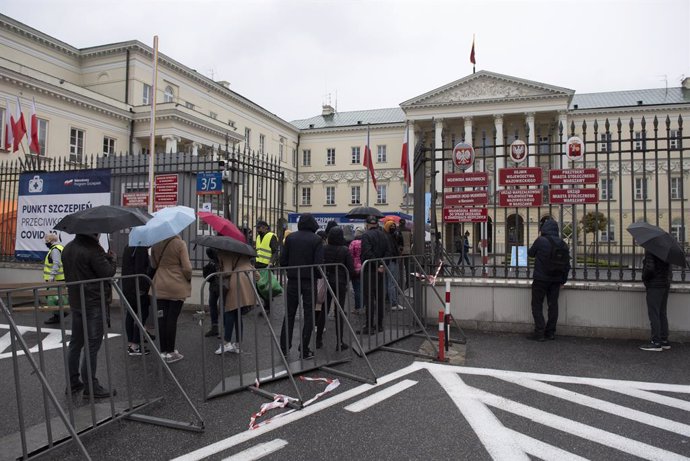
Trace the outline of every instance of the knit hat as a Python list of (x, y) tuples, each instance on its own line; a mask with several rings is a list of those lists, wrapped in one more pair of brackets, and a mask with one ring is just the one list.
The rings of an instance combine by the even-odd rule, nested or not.
[(396, 227), (396, 225), (394, 221), (390, 220), (384, 224), (384, 228), (385, 232), (390, 232), (390, 230), (392, 227)]

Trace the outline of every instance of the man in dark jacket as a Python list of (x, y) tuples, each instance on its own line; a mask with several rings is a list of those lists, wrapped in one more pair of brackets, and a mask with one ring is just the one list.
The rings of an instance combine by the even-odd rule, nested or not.
[(313, 352), (309, 349), (309, 345), (314, 327), (313, 311), (316, 285), (316, 281), (321, 274), (312, 267), (294, 267), (298, 266), (311, 266), (323, 264), (323, 241), (315, 233), (319, 228), (317, 221), (311, 214), (306, 213), (300, 216), (298, 223), (298, 231), (292, 233), (286, 238), (283, 250), (280, 257), (280, 265), (287, 268), (287, 281), (286, 298), (287, 310), (281, 331), (280, 346), (282, 351), (285, 356), (292, 346), (292, 340), (295, 317), (301, 296), (304, 316), (301, 349), (302, 358), (308, 359), (313, 357)]
[[(69, 345), (68, 363), (71, 389), (73, 393), (83, 389), (85, 398), (92, 394), (94, 398), (104, 398), (111, 395), (110, 390), (100, 385), (96, 377), (97, 357), (104, 336), (104, 306), (111, 297), (111, 288), (109, 281), (83, 283), (84, 298), (81, 294), (82, 284), (68, 284), (68, 295), (72, 313), (72, 334)], [(65, 246), (62, 257), (66, 283), (113, 277), (116, 271), (116, 262), (111, 252), (107, 254), (99, 244), (98, 234), (77, 234), (74, 240)], [(81, 379), (90, 380), (86, 386), (80, 379), (80, 362), (81, 352), (85, 342), (83, 322), (86, 323), (88, 346), (88, 355), (81, 360)], [(113, 388), (112, 396), (117, 392)]]
[(649, 351), (660, 351), (671, 348), (668, 338), (667, 304), (672, 273), (669, 263), (663, 261), (650, 252), (646, 250), (643, 263), (642, 279), (646, 288), (646, 299), (651, 329), (651, 341), (638, 347), (642, 350)]
[[(554, 247), (568, 252), (568, 246), (560, 237), (558, 225), (554, 220), (548, 219), (542, 224), (539, 236), (528, 251), (528, 256), (535, 258), (535, 265), (533, 274), (532, 295), (531, 305), (535, 326), (534, 334), (528, 338), (542, 342), (546, 339), (555, 339), (555, 334), (558, 317), (558, 302), (560, 287), (566, 283), (570, 267), (569, 258), (560, 270), (554, 271), (552, 260)], [(545, 324), (543, 312), (543, 301), (546, 296), (548, 307), (548, 320)]]
[(389, 257), (391, 253), (389, 241), (378, 225), (378, 219), (374, 216), (368, 216), (366, 220), (368, 230), (362, 235), (361, 250), (361, 260), (363, 265), (362, 278), (364, 285), (364, 300), (368, 315), (368, 325), (361, 329), (359, 334), (373, 334), (377, 331), (383, 332), (383, 324), (385, 293), (384, 274), (385, 270), (383, 261), (373, 261), (364, 265), (366, 261)]

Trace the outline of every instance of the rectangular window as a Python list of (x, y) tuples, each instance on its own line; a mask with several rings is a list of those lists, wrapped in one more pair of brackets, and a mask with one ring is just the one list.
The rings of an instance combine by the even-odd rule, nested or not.
[(279, 157), (281, 162), (283, 162), (285, 161), (284, 156), (285, 138), (281, 137), (280, 136), (279, 147)]
[(352, 186), (351, 189), (351, 204), (353, 205), (357, 204), (361, 204), (361, 186)]
[(671, 226), (670, 233), (682, 246), (685, 242), (684, 227), (681, 219), (675, 219)]
[(600, 136), (600, 152), (610, 152), (611, 150), (611, 137), (610, 133), (601, 133)]
[(387, 162), (386, 155), (386, 145), (378, 145), (377, 148), (377, 162), (380, 163), (385, 163)]
[(297, 159), (297, 152), (295, 148), (293, 148), (292, 151), (292, 166), (295, 167), (296, 167), (298, 162)]
[(336, 190), (335, 186), (327, 186), (326, 189), (326, 205), (335, 205), (336, 203), (335, 198)]
[(142, 101), (143, 105), (150, 105), (152, 102), (151, 97), (152, 93), (152, 89), (151, 85), (145, 84), (144, 83), (143, 88)]
[(379, 204), (386, 204), (387, 202), (387, 186), (385, 185), (378, 185), (377, 188), (377, 199), (376, 203)]
[(260, 154), (264, 154), (265, 152), (265, 135), (261, 134), (260, 133), (259, 142), (259, 152)]
[(602, 231), (601, 232), (600, 237), (600, 241), (603, 242), (614, 242), (615, 240), (615, 224), (609, 221), (607, 224), (607, 229)]
[(106, 155), (113, 155), (115, 152), (115, 138), (105, 137), (103, 139), (103, 154)]
[(327, 159), (326, 164), (329, 165), (335, 165), (335, 148), (328, 148), (327, 151)]
[(195, 106), (194, 104), (188, 101), (186, 102), (185, 103), (185, 107), (189, 109), (194, 110)]
[(646, 142), (645, 136), (642, 132), (638, 131), (637, 130), (634, 134), (634, 149), (635, 151), (639, 151), (646, 150)]
[(251, 129), (249, 128), (245, 128), (245, 149), (249, 150), (251, 147), (250, 139), (251, 137)]
[(613, 179), (602, 178), (601, 181), (600, 192), (601, 196), (601, 200), (611, 200), (614, 198), (613, 191), (614, 193)]
[(670, 130), (669, 145), (669, 149), (674, 150), (678, 150), (680, 147), (680, 134), (679, 130)]
[(670, 190), (671, 199), (680, 199), (683, 197), (682, 190), (682, 177), (671, 177), (670, 180), (671, 192)]
[(647, 178), (635, 178), (635, 200), (647, 200)]
[(303, 187), (302, 190), (302, 198), (301, 205), (311, 205), (311, 188), (309, 187)]
[(71, 128), (70, 133), (70, 161), (75, 162), (81, 162), (83, 157), (84, 145), (84, 131), (76, 128)]
[(305, 149), (304, 151), (303, 149), (303, 157), (302, 166), (311, 166), (311, 152), (309, 149)]
[(46, 155), (47, 137), (48, 125), (48, 121), (43, 119), (38, 118), (38, 135), (40, 150), (40, 154), (38, 155), (44, 156)]
[(544, 137), (539, 137), (538, 140), (538, 150), (539, 154), (545, 155), (550, 154), (550, 141), (548, 136)]
[(351, 156), (351, 164), (361, 164), (360, 147), (352, 147), (351, 150), (352, 155)]

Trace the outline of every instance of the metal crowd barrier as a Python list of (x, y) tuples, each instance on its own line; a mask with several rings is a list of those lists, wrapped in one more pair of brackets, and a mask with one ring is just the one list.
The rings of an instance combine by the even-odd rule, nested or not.
[[(139, 301), (132, 307), (121, 290), (121, 280), (134, 279), (137, 300), (141, 300), (140, 286), (143, 280), (150, 281), (144, 274), (117, 278), (96, 279), (78, 282), (45, 284), (38, 286), (0, 291), (0, 306), (10, 332), (0, 338), (0, 347), (9, 335), (11, 350), (11, 370), (4, 370), (0, 361), (0, 373), (10, 372), (14, 383), (14, 400), (11, 391), (0, 395), (4, 429), (0, 442), (0, 459), (29, 459), (52, 451), (72, 440), (86, 460), (90, 458), (83, 440), (84, 435), (122, 418), (174, 428), (195, 431), (204, 430), (203, 419), (159, 353), (158, 343), (153, 341), (140, 319), (142, 307)], [(75, 306), (67, 305), (68, 287), (77, 287), (81, 295), (82, 331), (84, 341), (81, 359), (85, 364), (87, 376), (80, 377), (85, 387), (82, 400), (80, 389), (73, 389), (69, 373), (69, 342), (75, 334), (66, 325), (76, 319)], [(177, 421), (141, 413), (163, 401), (164, 396), (158, 392), (166, 378), (170, 380), (192, 410), (195, 422)], [(124, 323), (127, 312), (133, 316), (137, 328), (151, 350), (150, 356), (128, 357)], [(111, 326), (108, 287), (119, 295), (123, 334), (117, 334)], [(100, 329), (99, 322), (103, 324), (96, 364), (90, 359), (89, 328)], [(84, 291), (87, 284), (99, 291), (99, 305), (85, 305)], [(109, 390), (107, 398), (94, 398), (95, 383), (89, 379), (96, 365), (98, 383)], [(54, 311), (59, 314), (59, 324), (54, 328), (43, 326), (44, 317), (39, 313)], [(57, 293), (57, 305), (45, 309), (46, 293)], [(152, 312), (157, 312), (156, 296), (152, 289), (151, 304)], [(121, 335), (119, 350), (113, 343)], [(7, 358), (0, 349), (0, 358)], [(155, 320), (156, 336), (160, 338)], [(16, 414), (16, 420), (12, 420), (11, 414)]]
[[(247, 314), (236, 316), (243, 334), (237, 342), (239, 346), (237, 352), (215, 354), (224, 344), (225, 329), (223, 323), (224, 302), (221, 297), (218, 326), (218, 338), (207, 339), (205, 333), (208, 329), (205, 310), (198, 312), (196, 317), (200, 326), (202, 379), (204, 396), (208, 399), (246, 389), (272, 399), (276, 396), (259, 388), (261, 384), (288, 378), (296, 396), (292, 406), (299, 408), (303, 401), (295, 376), (317, 369), (323, 370), (361, 382), (375, 383), (376, 375), (365, 354), (361, 354), (371, 374), (370, 378), (352, 374), (330, 367), (353, 360), (353, 351), (364, 351), (350, 321), (352, 304), (347, 297), (342, 304), (339, 300), (338, 282), (347, 269), (341, 264), (325, 264), (320, 266), (298, 266), (287, 268), (274, 267), (249, 271), (220, 272), (209, 275), (202, 284), (200, 304), (206, 307), (206, 287), (211, 283), (218, 283), (218, 293), (222, 292), (224, 282), (232, 274), (236, 274), (234, 281), (237, 286), (229, 286), (228, 296), (239, 296), (240, 277), (245, 277), (252, 281), (252, 285), (257, 302)], [(308, 274), (307, 278), (298, 280), (296, 288), (298, 293), (311, 290), (315, 300), (319, 276), (324, 279), (324, 289), (332, 298), (334, 311), (342, 323), (343, 331), (342, 340), (348, 349), (342, 350), (334, 344), (332, 327), (325, 318), (327, 325), (323, 338), (323, 347), (317, 348), (315, 329), (318, 310), (314, 301), (306, 312), (303, 297), (299, 297), (295, 321), (292, 349), (281, 344), (279, 336), (287, 319), (287, 292), (290, 281), (282, 285), (283, 311), (279, 313), (277, 308), (266, 311), (263, 300), (254, 282), (258, 273), (264, 271), (279, 280), (287, 280), (287, 270)], [(305, 345), (300, 338), (303, 331), (311, 331), (310, 340), (306, 347), (314, 353), (313, 358), (303, 358), (302, 350)], [(334, 270), (337, 278), (334, 287), (328, 283), (326, 274), (329, 269)], [(271, 304), (276, 305), (279, 297), (273, 298), (273, 291), (269, 283), (268, 296), (274, 299)], [(209, 382), (217, 384), (209, 391)], [(347, 285), (349, 288), (349, 276), (345, 275)], [(284, 335), (287, 341), (287, 328)]]

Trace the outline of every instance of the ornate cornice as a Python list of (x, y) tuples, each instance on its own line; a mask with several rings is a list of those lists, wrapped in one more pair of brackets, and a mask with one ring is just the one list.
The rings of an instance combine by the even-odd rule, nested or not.
[[(350, 171), (299, 173), (296, 180), (301, 184), (308, 183), (344, 183), (363, 182), (367, 180), (367, 173), (365, 170), (359, 171)], [(403, 180), (403, 175), (400, 169), (382, 169), (376, 171), (376, 177), (378, 181)]]

